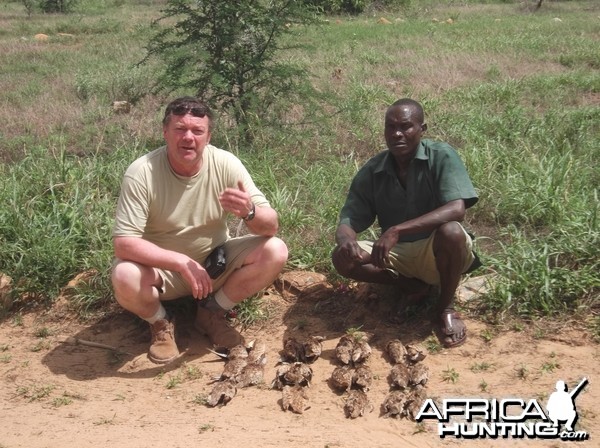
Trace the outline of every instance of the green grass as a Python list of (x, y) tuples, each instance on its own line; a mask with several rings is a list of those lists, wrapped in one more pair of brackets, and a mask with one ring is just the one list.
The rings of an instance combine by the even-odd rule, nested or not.
[(198, 427), (198, 431), (199, 433), (203, 433), (208, 431), (212, 432), (215, 431), (215, 426), (211, 424), (203, 424)]
[(459, 373), (453, 368), (448, 367), (447, 369), (442, 372), (442, 380), (445, 382), (449, 382), (455, 384), (459, 379)]
[(16, 392), (17, 396), (21, 397), (28, 400), (29, 402), (40, 401), (45, 399), (49, 397), (52, 392), (56, 387), (53, 385), (41, 385), (36, 384), (29, 386), (19, 386)]
[(477, 373), (477, 372), (488, 371), (493, 367), (493, 365), (489, 363), (485, 362), (480, 362), (482, 363), (476, 363), (470, 366), (471, 371)]
[(263, 306), (261, 298), (257, 295), (254, 295), (245, 300), (235, 307), (231, 312), (232, 316), (245, 328), (267, 321), (269, 317), (269, 310)]
[[(363, 162), (384, 148), (382, 135), (383, 113), (388, 104), (401, 96), (411, 96), (423, 102), (429, 127), (426, 137), (448, 141), (459, 150), (480, 195), (480, 201), (468, 214), (468, 224), (481, 238), (480, 251), (486, 267), (479, 273), (496, 273), (495, 285), (475, 306), (492, 321), (515, 314), (530, 320), (542, 315), (591, 314), (598, 312), (600, 283), (598, 214), (600, 93), (598, 5), (594, 2), (546, 2), (535, 14), (518, 2), (405, 1), (402, 8), (350, 17), (330, 17), (324, 26), (295, 30), (291, 37), (308, 47), (285, 52), (281, 57), (308, 67), (313, 85), (322, 93), (320, 108), (281, 103), (276, 107), (287, 111), (277, 123), (254, 123), (258, 130), (252, 147), (239, 147), (226, 117), (221, 117), (212, 142), (235, 153), (246, 163), (256, 182), (280, 214), (281, 236), (290, 248), (289, 268), (313, 269), (334, 276), (329, 258), (339, 211), (352, 176)], [(131, 161), (161, 144), (160, 113), (168, 98), (148, 94), (158, 68), (155, 64), (138, 66), (151, 33), (150, 22), (160, 16), (161, 1), (132, 2), (84, 0), (71, 15), (27, 15), (20, 1), (0, 4), (0, 123), (0, 271), (13, 278), (13, 292), (0, 313), (13, 316), (33, 300), (49, 305), (77, 273), (94, 272), (69, 298), (82, 315), (103, 308), (111, 299), (109, 273), (112, 256), (111, 232), (122, 173)], [(248, 324), (261, 317), (260, 303), (248, 302), (240, 317)], [(111, 107), (115, 100), (128, 100), (134, 105), (130, 114), (113, 114)], [(600, 339), (598, 318), (588, 323), (592, 332)], [(36, 33), (49, 34), (47, 43), (34, 40)], [(391, 25), (376, 23), (383, 15)]]
[(52, 400), (52, 405), (57, 408), (59, 407), (68, 405), (73, 403), (73, 401), (70, 397), (66, 396), (61, 396), (63, 397), (57, 397)]

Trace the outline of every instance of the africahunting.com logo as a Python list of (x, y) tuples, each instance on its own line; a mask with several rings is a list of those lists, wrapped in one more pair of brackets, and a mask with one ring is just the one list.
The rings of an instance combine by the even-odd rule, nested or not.
[[(560, 380), (556, 382), (556, 391), (551, 394), (544, 408), (536, 399), (525, 400), (516, 398), (496, 399), (464, 398), (443, 399), (439, 405), (432, 399), (426, 400), (416, 417), (417, 422), (429, 419), (438, 420), (438, 433), (441, 438), (450, 437), (471, 439), (472, 438), (524, 438), (559, 439), (567, 441), (580, 441), (589, 439), (589, 434), (585, 431), (576, 431), (574, 427), (578, 417), (575, 402), (576, 397), (588, 383), (588, 379), (584, 378), (569, 392), (564, 381)], [(563, 429), (561, 423), (565, 423)]]

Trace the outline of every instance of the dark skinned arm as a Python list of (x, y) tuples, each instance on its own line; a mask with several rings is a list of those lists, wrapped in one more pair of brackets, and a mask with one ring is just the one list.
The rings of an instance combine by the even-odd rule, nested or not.
[(466, 207), (462, 198), (449, 202), (434, 210), (419, 217), (391, 227), (385, 231), (379, 239), (374, 244), (371, 256), (371, 262), (377, 267), (384, 268), (389, 261), (389, 252), (402, 236), (418, 233), (430, 232), (438, 228), (443, 224), (454, 221), (461, 222), (464, 220)]
[(349, 226), (345, 224), (340, 224), (336, 230), (335, 239), (337, 245), (336, 252), (341, 261), (350, 262), (355, 262), (357, 261), (362, 264), (368, 260), (364, 259), (364, 251), (359, 246), (357, 242), (357, 233)]

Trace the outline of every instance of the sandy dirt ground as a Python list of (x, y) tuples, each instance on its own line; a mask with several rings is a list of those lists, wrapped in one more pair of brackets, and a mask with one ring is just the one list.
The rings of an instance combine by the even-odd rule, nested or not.
[[(436, 447), (441, 445), (474, 447), (523, 446), (533, 447), (600, 446), (600, 388), (597, 384), (600, 371), (598, 346), (582, 331), (569, 326), (550, 330), (545, 323), (517, 329), (499, 329), (483, 324), (473, 313), (463, 312), (469, 330), (467, 343), (458, 348), (437, 350), (430, 322), (417, 310), (408, 318), (397, 315), (397, 304), (388, 291), (362, 285), (341, 290), (325, 283), (319, 274), (300, 273), (294, 281), (280, 281), (261, 298), (268, 320), (242, 330), (247, 340), (259, 339), (265, 342), (268, 350), (264, 384), (240, 389), (226, 406), (208, 407), (205, 400), (212, 388), (211, 379), (221, 373), (224, 363), (209, 350), (208, 340), (193, 329), (193, 303), (184, 301), (172, 305), (176, 315), (177, 341), (183, 355), (169, 366), (151, 364), (146, 355), (150, 336), (148, 326), (130, 314), (116, 310), (100, 321), (80, 323), (58, 302), (54, 309), (11, 317), (0, 324), (0, 448), (99, 447), (187, 447), (192, 446), (299, 447)], [(383, 418), (381, 406), (390, 389), (388, 376), (392, 367), (383, 347), (394, 337), (405, 343), (418, 343), (430, 349), (423, 362), (430, 372), (425, 394), (439, 403), (448, 398), (521, 398), (526, 402), (534, 398), (545, 405), (558, 380), (564, 380), (571, 389), (586, 376), (588, 384), (575, 398), (579, 418), (575, 429), (589, 434), (588, 441), (566, 442), (555, 439), (524, 438), (470, 439), (448, 437), (441, 439), (434, 418), (417, 423), (406, 418)], [(336, 366), (335, 347), (341, 336), (350, 328), (360, 329), (369, 339), (373, 352), (368, 362), (373, 374), (373, 383), (367, 394), (374, 409), (356, 419), (346, 418), (344, 411), (346, 394), (335, 391), (328, 380)], [(284, 339), (292, 336), (301, 339), (311, 335), (324, 336), (322, 355), (312, 364), (313, 378), (308, 393), (308, 408), (301, 414), (282, 410), (282, 392), (271, 388)], [(118, 351), (75, 344), (73, 338), (108, 345)], [(475, 278), (461, 287), (462, 301), (477, 288)]]

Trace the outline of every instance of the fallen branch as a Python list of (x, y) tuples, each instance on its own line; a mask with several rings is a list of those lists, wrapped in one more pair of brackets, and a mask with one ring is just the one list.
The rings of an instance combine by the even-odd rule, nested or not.
[(89, 341), (74, 337), (67, 337), (62, 343), (69, 343), (75, 345), (82, 345), (90, 347), (99, 348), (113, 351), (119, 354), (133, 356), (133, 354), (120, 350), (117, 348), (112, 346), (91, 341)]

